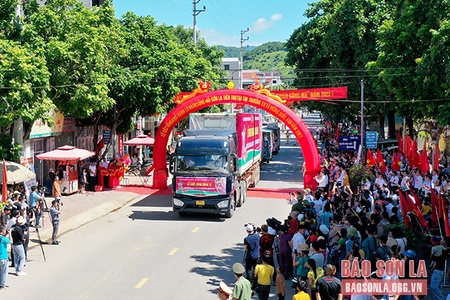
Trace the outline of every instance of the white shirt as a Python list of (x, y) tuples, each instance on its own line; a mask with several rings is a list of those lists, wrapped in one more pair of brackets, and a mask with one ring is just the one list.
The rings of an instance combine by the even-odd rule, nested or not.
[(90, 164), (92, 165), (89, 165), (89, 172), (91, 177), (95, 177), (96, 175), (96, 167), (94, 163), (94, 165)]
[(395, 175), (390, 178), (390, 183), (391, 187), (399, 186), (398, 185), (399, 180), (398, 176)]
[(6, 227), (7, 229), (11, 229), (16, 223), (17, 222), (17, 218), (15, 217), (13, 217), (7, 222)]
[(386, 183), (382, 177), (377, 177), (375, 180), (375, 185), (379, 185), (377, 186), (382, 187), (384, 183), (385, 185)]
[(319, 199), (313, 201), (314, 205), (314, 209), (315, 209), (317, 214), (318, 214), (322, 211), (323, 207), (323, 201)]
[(297, 232), (292, 238), (292, 252), (296, 251), (295, 250), (299, 251), (299, 246), (306, 243), (304, 236), (299, 232)]
[(327, 186), (329, 179), (328, 181), (328, 176), (326, 175), (324, 175), (318, 178), (316, 178), (316, 180), (318, 183), (318, 187), (326, 188), (325, 187)]
[(386, 206), (386, 210), (388, 213), (389, 217), (391, 217), (393, 215), (392, 210), (392, 208), (395, 206), (391, 203), (388, 203)]
[(423, 185), (423, 180), (422, 176), (418, 175), (414, 175), (414, 188), (419, 189), (421, 189), (422, 183)]

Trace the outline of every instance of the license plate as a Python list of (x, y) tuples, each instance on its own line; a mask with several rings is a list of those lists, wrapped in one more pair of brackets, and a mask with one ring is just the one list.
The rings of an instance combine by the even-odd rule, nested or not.
[(205, 201), (201, 200), (197, 200), (196, 203), (197, 206), (204, 206), (205, 205)]

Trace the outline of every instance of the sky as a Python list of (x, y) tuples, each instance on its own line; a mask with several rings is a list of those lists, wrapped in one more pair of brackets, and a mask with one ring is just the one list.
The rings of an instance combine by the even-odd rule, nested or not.
[[(242, 46), (258, 46), (267, 42), (278, 41), (285, 42), (298, 27), (308, 20), (304, 16), (309, 3), (315, 1), (311, 0), (201, 0), (197, 5), (197, 10), (201, 10), (206, 5), (206, 10), (198, 14), (196, 29), (210, 46), (219, 45), (240, 47), (241, 39), (241, 31), (250, 30), (243, 35), (243, 39), (250, 38), (244, 42)], [(140, 16), (151, 16), (156, 19), (157, 23), (171, 26), (182, 25), (188, 28), (193, 28), (193, 0), (112, 0), (119, 19), (125, 12), (131, 11)]]

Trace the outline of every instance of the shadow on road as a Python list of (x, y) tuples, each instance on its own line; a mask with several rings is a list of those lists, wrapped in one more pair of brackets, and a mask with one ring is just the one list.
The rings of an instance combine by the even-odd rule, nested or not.
[(265, 163), (261, 165), (261, 181), (281, 181), (286, 182), (297, 183), (302, 181), (301, 168), (303, 161), (303, 157), (299, 146), (283, 146), (283, 144), (279, 153), (273, 157), (273, 159), (269, 164)]
[[(216, 294), (219, 284), (222, 280), (231, 287), (236, 280), (233, 274), (232, 269), (232, 265), (237, 262), (243, 263), (243, 257), (244, 253), (243, 248), (243, 243), (239, 243), (230, 248), (222, 249), (222, 255), (194, 255), (189, 258), (196, 260), (195, 261), (199, 264), (208, 264), (208, 267), (195, 267), (191, 269), (191, 273), (195, 273), (208, 278), (207, 284), (211, 286), (210, 290), (212, 294)], [(216, 279), (221, 277), (221, 280)]]
[(191, 214), (182, 217), (177, 214), (179, 213), (172, 211), (133, 211), (128, 217), (133, 220), (166, 221), (173, 221), (175, 222), (180, 221), (187, 222), (185, 221), (206, 222), (224, 222), (225, 220), (221, 217), (217, 215), (195, 214)]
[(164, 194), (162, 195), (154, 194), (148, 196), (141, 200), (131, 205), (131, 207), (172, 207), (172, 200), (171, 195)]

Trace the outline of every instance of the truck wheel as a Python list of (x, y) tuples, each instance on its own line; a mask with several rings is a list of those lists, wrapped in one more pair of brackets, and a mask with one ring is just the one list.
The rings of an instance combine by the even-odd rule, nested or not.
[(260, 172), (261, 170), (259, 165), (256, 170), (256, 173), (254, 185), (256, 187), (257, 184), (259, 183), (261, 174)]
[(231, 218), (233, 216), (235, 208), (235, 202), (233, 198), (231, 201), (230, 208), (230, 210), (225, 214), (225, 218)]
[(241, 184), (239, 190), (236, 190), (234, 193), (234, 198), (237, 199), (236, 204), (237, 207), (241, 207), (243, 202), (242, 201), (242, 187)]

